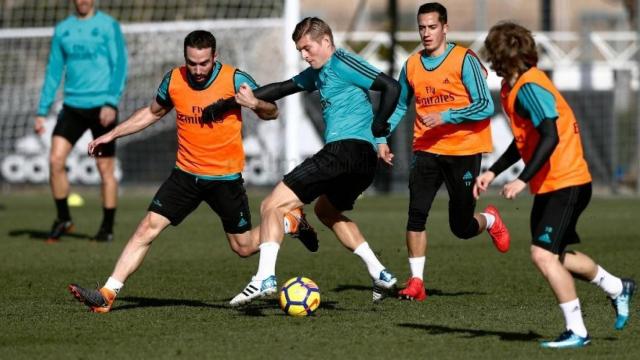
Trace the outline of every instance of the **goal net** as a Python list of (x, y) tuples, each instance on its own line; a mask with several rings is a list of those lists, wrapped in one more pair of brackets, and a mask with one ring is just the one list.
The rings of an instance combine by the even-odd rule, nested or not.
[[(217, 38), (219, 60), (248, 72), (261, 84), (285, 79), (284, 43), (287, 36), (284, 32), (283, 10), (284, 0), (241, 1), (226, 0), (193, 0), (119, 1), (98, 1), (98, 8), (119, 20), (126, 38), (129, 60), (127, 86), (119, 107), (121, 122), (136, 109), (150, 103), (164, 74), (172, 68), (183, 64), (183, 39), (189, 32), (198, 29), (210, 30)], [(0, 20), (0, 81), (2, 85), (0, 93), (0, 182), (13, 183), (44, 183), (48, 181), (48, 155), (52, 132), (62, 100), (61, 86), (55, 103), (47, 119), (46, 132), (43, 136), (34, 135), (32, 127), (44, 77), (53, 26), (74, 11), (69, 0), (26, 0), (22, 1), (2, 1)], [(173, 166), (176, 148), (175, 117), (173, 112), (143, 132), (118, 140), (118, 176), (126, 183), (161, 182)], [(245, 112), (243, 131), (247, 161), (244, 175), (249, 184), (268, 184), (276, 182), (282, 174), (283, 132), (283, 121), (262, 122), (251, 112)], [(92, 139), (88, 131), (76, 144), (67, 164), (70, 182), (92, 184), (100, 180), (93, 161), (86, 154), (87, 143)]]

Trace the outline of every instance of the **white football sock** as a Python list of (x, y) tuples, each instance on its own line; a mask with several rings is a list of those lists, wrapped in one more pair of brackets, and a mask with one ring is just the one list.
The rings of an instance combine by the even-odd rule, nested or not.
[(493, 225), (495, 221), (495, 216), (491, 214), (487, 213), (480, 213), (481, 215), (485, 217), (487, 223), (486, 228), (487, 230), (491, 228)]
[(598, 265), (598, 270), (596, 276), (590, 282), (596, 285), (602, 289), (610, 298), (614, 299), (621, 293), (623, 289), (623, 285), (621, 279), (614, 276)]
[(367, 242), (363, 242), (352, 252), (359, 256), (365, 263), (367, 267), (368, 271), (370, 275), (373, 279), (378, 279), (381, 271), (385, 269), (385, 268), (380, 262), (375, 255), (369, 246)]
[(409, 257), (408, 259), (411, 272), (411, 276), (423, 280), (423, 276), (426, 259), (426, 258), (427, 257), (424, 256), (420, 257)]
[(259, 265), (258, 270), (255, 276), (255, 280), (263, 280), (272, 275), (275, 275), (275, 269), (277, 258), (278, 252), (280, 247), (279, 243), (275, 242), (265, 242), (258, 247), (260, 248)]
[(117, 295), (121, 289), (124, 285), (123, 283), (112, 277), (109, 277), (107, 281), (104, 286), (104, 287), (114, 291)]
[(565, 319), (566, 325), (567, 330), (572, 330), (574, 334), (575, 334), (581, 337), (587, 337), (587, 331), (583, 321), (579, 299), (577, 298), (573, 300), (559, 305), (562, 310)]

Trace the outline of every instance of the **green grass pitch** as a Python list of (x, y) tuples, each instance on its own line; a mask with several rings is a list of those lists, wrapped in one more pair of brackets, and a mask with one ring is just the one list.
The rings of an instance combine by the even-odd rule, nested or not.
[[(630, 325), (623, 331), (613, 330), (614, 313), (603, 293), (593, 285), (579, 281), (577, 286), (592, 344), (585, 349), (565, 351), (539, 349), (537, 342), (557, 336), (563, 329), (563, 318), (549, 289), (529, 260), (528, 218), (532, 197), (509, 201), (492, 198), (480, 200), (479, 208), (495, 201), (512, 231), (512, 248), (508, 254), (498, 254), (485, 233), (471, 240), (459, 240), (449, 233), (446, 196), (440, 196), (434, 204), (429, 221), (429, 246), (425, 282), (430, 296), (423, 304), (389, 299), (380, 304), (371, 304), (371, 283), (363, 263), (341, 245), (310, 213), (310, 220), (318, 228), (321, 241), (319, 253), (308, 253), (296, 239), (286, 238), (280, 253), (277, 269), (279, 284), (294, 276), (307, 276), (318, 283), (323, 301), (314, 317), (296, 318), (283, 315), (275, 298), (260, 300), (242, 309), (230, 308), (226, 303), (243, 287), (257, 268), (258, 256), (242, 260), (230, 251), (218, 219), (204, 204), (177, 228), (169, 228), (155, 241), (142, 267), (125, 285), (110, 314), (91, 314), (65, 290), (70, 281), (89, 286), (106, 281), (124, 244), (146, 210), (151, 195), (123, 192), (117, 214), (116, 241), (110, 244), (91, 243), (85, 238), (96, 230), (102, 216), (97, 195), (86, 190), (86, 205), (81, 208), (72, 208), (77, 233), (49, 246), (43, 240), (55, 213), (49, 193), (43, 191), (0, 196), (0, 359), (30, 358), (154, 358), (353, 359), (484, 358), (488, 359), (579, 358), (640, 358), (638, 298), (632, 305)], [(594, 198), (578, 224), (583, 243), (575, 248), (589, 254), (612, 273), (640, 279), (640, 232), (638, 228), (640, 202), (636, 199)], [(385, 265), (403, 282), (408, 275), (404, 237), (407, 197), (372, 197), (363, 197), (350, 214)], [(251, 196), (254, 224), (259, 223), (259, 193)]]

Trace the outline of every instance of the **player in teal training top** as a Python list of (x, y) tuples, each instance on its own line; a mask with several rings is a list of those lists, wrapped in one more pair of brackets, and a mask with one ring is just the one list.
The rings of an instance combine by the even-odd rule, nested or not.
[[(360, 257), (366, 265), (374, 285), (373, 300), (379, 300), (396, 284), (396, 279), (381, 263), (374, 254), (355, 223), (342, 213), (352, 209), (356, 199), (372, 182), (377, 164), (375, 136), (385, 136), (388, 131), (388, 119), (396, 106), (399, 93), (399, 86), (396, 81), (373, 67), (359, 57), (344, 50), (335, 48), (331, 28), (319, 18), (306, 18), (297, 25), (292, 37), (303, 58), (311, 66), (288, 81), (267, 85), (255, 90), (255, 97), (267, 101), (274, 101), (288, 95), (302, 91), (319, 91), (326, 129), (324, 135), (326, 144), (320, 151), (288, 173), (261, 205), (260, 259), (258, 271), (243, 291), (231, 300), (231, 306), (247, 303), (257, 297), (275, 293), (277, 289), (275, 270), (277, 256), (283, 237), (283, 226), (275, 221), (278, 216), (317, 199), (314, 211), (322, 223), (333, 231), (344, 246)], [(213, 104), (205, 109), (204, 116), (209, 119), (219, 116), (234, 102), (230, 99)], [(381, 91), (381, 101), (378, 113), (374, 116), (368, 90)]]
[[(95, 9), (93, 0), (74, 0), (76, 12), (56, 26), (52, 40), (50, 54), (34, 127), (36, 133), (43, 134), (45, 119), (55, 98), (57, 89), (64, 75), (64, 102), (53, 133), (50, 158), (50, 183), (57, 210), (57, 215), (48, 238), (49, 242), (57, 242), (62, 234), (72, 231), (73, 225), (67, 203), (69, 184), (65, 168), (66, 160), (74, 145), (87, 129), (91, 129), (94, 139), (116, 127), (117, 119), (117, 107), (124, 90), (127, 72), (127, 54), (125, 41), (118, 22), (108, 15)], [(92, 239), (99, 241), (111, 241), (113, 237), (113, 227), (117, 198), (117, 182), (114, 174), (115, 166), (115, 143), (105, 145), (96, 161), (98, 170), (102, 180), (103, 221), (97, 233)]]
[(371, 121), (374, 115), (367, 90), (371, 88), (380, 71), (374, 68), (359, 57), (342, 49), (336, 49), (334, 53), (321, 68), (317, 69), (313, 67), (308, 68), (296, 76), (291, 80), (302, 90), (312, 92), (316, 90), (320, 90), (321, 103), (325, 125), (324, 137), (325, 143), (348, 139), (356, 139), (366, 141), (376, 145), (371, 129)]

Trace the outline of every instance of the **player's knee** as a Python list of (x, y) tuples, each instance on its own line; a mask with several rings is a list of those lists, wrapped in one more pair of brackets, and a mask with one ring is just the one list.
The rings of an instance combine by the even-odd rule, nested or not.
[(66, 157), (61, 155), (51, 153), (49, 157), (50, 168), (52, 172), (58, 172), (65, 171), (66, 159)]
[(96, 163), (97, 168), (100, 175), (103, 181), (115, 181), (115, 162), (111, 159), (99, 159)]
[(277, 205), (272, 196), (267, 196), (261, 203), (260, 210), (261, 214), (265, 214), (268, 212), (274, 211), (277, 207)]
[(531, 246), (530, 256), (533, 263), (539, 268), (546, 268), (552, 261), (556, 261), (556, 255), (549, 251), (543, 248), (536, 246)]
[(141, 239), (149, 239), (149, 243), (151, 241), (162, 231), (163, 227), (158, 220), (157, 221), (150, 216), (146, 216), (141, 222), (136, 230), (135, 237)]
[(242, 258), (246, 258), (249, 257), (257, 252), (257, 249), (255, 249), (250, 246), (243, 245), (238, 243), (232, 243), (232, 249), (238, 256)]
[(245, 258), (255, 254), (258, 250), (257, 244), (252, 243), (250, 232), (248, 231), (244, 233), (229, 233), (227, 230), (227, 237), (229, 241), (229, 244), (233, 252), (237, 254), (240, 257)]

